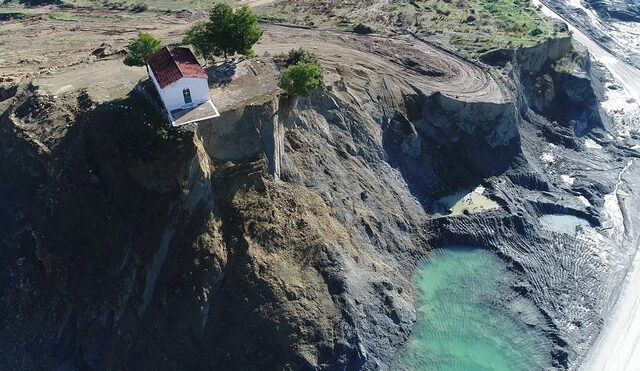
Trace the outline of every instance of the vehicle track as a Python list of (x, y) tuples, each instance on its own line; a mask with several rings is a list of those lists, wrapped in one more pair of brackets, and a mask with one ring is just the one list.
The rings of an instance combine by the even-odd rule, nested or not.
[(375, 35), (364, 36), (348, 33), (274, 25), (263, 25), (265, 35), (258, 50), (273, 53), (284, 53), (293, 48), (303, 47), (317, 54), (325, 67), (354, 67), (363, 68), (400, 83), (411, 85), (428, 91), (439, 92), (457, 99), (473, 102), (482, 102), (503, 103), (509, 101), (499, 82), (488, 71), (477, 65), (410, 36), (387, 37)]

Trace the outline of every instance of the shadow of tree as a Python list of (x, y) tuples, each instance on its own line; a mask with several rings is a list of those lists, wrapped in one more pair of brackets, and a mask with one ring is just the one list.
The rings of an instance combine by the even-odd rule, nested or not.
[(228, 61), (219, 65), (206, 68), (205, 71), (209, 77), (210, 82), (213, 82), (216, 86), (220, 87), (227, 86), (232, 80), (236, 72), (237, 63), (234, 61)]

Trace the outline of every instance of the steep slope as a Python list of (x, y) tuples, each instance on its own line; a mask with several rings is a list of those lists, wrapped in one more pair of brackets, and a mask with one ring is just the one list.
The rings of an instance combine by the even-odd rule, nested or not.
[[(586, 59), (576, 56), (576, 69), (567, 73), (557, 62), (572, 53), (569, 39), (554, 40), (532, 49), (502, 51), (501, 75), (411, 38), (388, 39), (303, 30), (290, 34), (275, 29), (263, 47), (278, 52), (314, 37), (327, 74), (327, 88), (299, 100), (269, 97), (265, 103), (227, 110), (219, 119), (187, 132), (166, 131), (160, 118), (137, 97), (95, 105), (85, 93), (55, 98), (23, 86), (3, 103), (0, 138), (1, 249), (0, 316), (0, 363), (16, 369), (159, 369), (229, 369), (385, 369), (399, 346), (408, 338), (415, 319), (411, 274), (431, 248), (444, 244), (474, 244), (497, 250), (519, 276), (512, 286), (535, 301), (546, 321), (535, 325), (548, 338), (556, 369), (569, 368), (583, 353), (598, 329), (607, 302), (603, 295), (616, 279), (628, 252), (621, 243), (604, 256), (589, 252), (619, 235), (604, 230), (601, 240), (574, 239), (542, 229), (537, 217), (551, 213), (566, 213), (586, 218), (594, 227), (610, 222), (603, 209), (628, 156), (637, 156), (637, 151), (619, 148), (605, 135)], [(448, 216), (434, 211), (434, 204), (443, 196), (481, 183), (502, 208), (482, 214)], [(587, 158), (583, 134), (607, 148)], [(571, 185), (561, 180), (566, 171), (577, 180)], [(555, 155), (564, 160), (557, 164), (547, 161)], [(348, 57), (348, 63), (334, 58), (337, 53)], [(389, 48), (375, 48), (383, 41)]]

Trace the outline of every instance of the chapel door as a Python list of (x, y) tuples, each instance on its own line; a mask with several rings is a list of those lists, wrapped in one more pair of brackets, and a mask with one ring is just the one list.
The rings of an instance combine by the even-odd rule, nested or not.
[(186, 104), (190, 104), (192, 103), (191, 92), (190, 94), (190, 89), (184, 89), (183, 91), (183, 95), (185, 103)]

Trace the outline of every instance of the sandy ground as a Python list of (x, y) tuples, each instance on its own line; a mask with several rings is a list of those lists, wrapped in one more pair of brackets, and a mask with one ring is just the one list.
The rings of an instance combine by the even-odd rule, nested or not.
[[(604, 324), (602, 332), (581, 366), (581, 370), (632, 371), (637, 370), (640, 364), (640, 254), (636, 251), (634, 259), (631, 264), (625, 280), (611, 314)], [(640, 104), (640, 71), (614, 56), (575, 27), (569, 26), (573, 32), (573, 37), (587, 48), (594, 58), (606, 66), (620, 85), (624, 87), (628, 94), (636, 100), (629, 104)], [(547, 15), (557, 18), (562, 18), (544, 5), (543, 10)], [(624, 222), (620, 220), (618, 225), (629, 238), (633, 239), (632, 234), (625, 230)], [(616, 199), (620, 198), (620, 191), (618, 187), (612, 196)], [(632, 161), (625, 170), (637, 165)], [(640, 248), (636, 239), (633, 243), (636, 249)], [(625, 175), (623, 171), (621, 178)]]
[(212, 99), (215, 103), (219, 111), (223, 112), (243, 107), (247, 105), (264, 103), (272, 98), (278, 92), (277, 81), (278, 73), (274, 64), (266, 58), (254, 58), (256, 59), (247, 60), (240, 62), (233, 67), (234, 71), (231, 84), (226, 84), (222, 82), (218, 84), (212, 83), (210, 92)]
[(234, 3), (240, 5), (252, 7), (255, 7), (268, 5), (275, 2), (275, 0), (239, 0)]
[[(630, 266), (620, 291), (618, 299), (609, 318), (605, 323), (603, 330), (581, 367), (582, 370), (613, 371), (628, 371), (637, 370), (640, 362), (640, 255), (637, 250)], [(619, 188), (624, 184), (623, 176), (633, 167), (637, 167), (637, 162), (631, 161), (621, 174), (619, 184), (612, 196), (616, 199), (623, 197), (625, 192)], [(626, 238), (634, 238), (627, 225), (621, 217), (616, 226), (621, 229)], [(637, 248), (639, 242), (636, 236), (634, 243)]]
[(71, 20), (64, 21), (49, 19), (52, 10), (44, 9), (42, 14), (20, 20), (0, 23), (0, 76), (14, 79), (31, 78), (42, 75), (55, 75), (71, 67), (96, 60), (90, 53), (104, 42), (111, 44), (115, 49), (122, 48), (141, 31), (148, 32), (166, 43), (180, 41), (186, 27), (196, 18), (186, 18), (148, 13), (136, 14), (124, 12), (119, 13), (104, 9), (77, 9), (55, 10), (57, 14), (63, 14)]
[(96, 101), (107, 101), (125, 97), (135, 86), (139, 80), (147, 77), (147, 73), (145, 67), (129, 67), (124, 65), (121, 59), (114, 59), (81, 64), (73, 66), (60, 73), (46, 75), (35, 79), (33, 84), (42, 90), (45, 94), (56, 96), (86, 88), (92, 98)]

